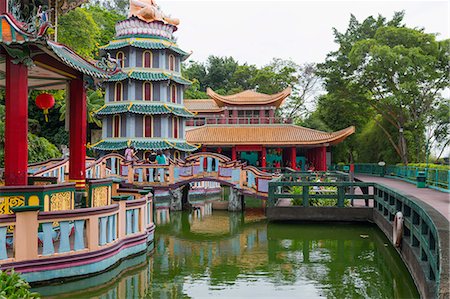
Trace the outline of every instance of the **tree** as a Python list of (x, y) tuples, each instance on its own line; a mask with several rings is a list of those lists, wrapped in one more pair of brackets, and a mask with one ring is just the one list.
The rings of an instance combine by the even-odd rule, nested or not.
[[(104, 104), (104, 92), (99, 89), (95, 90), (87, 90), (86, 102), (87, 108), (87, 120), (89, 124), (93, 123), (100, 127), (102, 126), (101, 120), (95, 117), (95, 112), (101, 108)], [(60, 115), (59, 120), (62, 121), (65, 119), (66, 113), (66, 102), (61, 100), (59, 111)]]
[(356, 42), (349, 54), (350, 62), (354, 67), (353, 73), (347, 78), (350, 86), (368, 94), (363, 103), (370, 105), (386, 120), (398, 130), (398, 142), (394, 140), (395, 136), (388, 131), (381, 123), (377, 122), (396, 151), (404, 164), (408, 164), (408, 146), (404, 130), (409, 129), (416, 138), (416, 145), (420, 147), (424, 132), (426, 118), (432, 112), (432, 108), (441, 91), (450, 84), (449, 70), (449, 63), (447, 42), (437, 42), (433, 34), (427, 34), (420, 30), (401, 27), (386, 26), (378, 29), (374, 37)]
[(98, 43), (101, 34), (99, 25), (95, 21), (91, 13), (85, 8), (77, 8), (61, 16), (58, 21), (58, 41), (67, 45), (80, 55), (89, 58), (93, 58), (98, 48)]

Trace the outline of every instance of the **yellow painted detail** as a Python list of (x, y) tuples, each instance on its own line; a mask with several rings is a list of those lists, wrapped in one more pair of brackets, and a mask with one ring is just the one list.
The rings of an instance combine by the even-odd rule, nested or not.
[(66, 191), (68, 192), (60, 192), (51, 194), (50, 199), (50, 210), (53, 211), (69, 210), (73, 208), (72, 199), (72, 195), (70, 191)]
[(31, 206), (38, 206), (40, 204), (39, 199), (39, 197), (35, 195), (33, 195), (29, 197), (28, 201), (28, 205)]
[(49, 207), (50, 207), (49, 197), (50, 196), (46, 195), (44, 197), (44, 211), (50, 211)]
[(25, 205), (25, 201), (24, 196), (2, 196), (4, 197), (0, 197), (0, 215), (9, 214), (13, 214), (12, 209), (14, 207), (18, 207), (23, 206)]

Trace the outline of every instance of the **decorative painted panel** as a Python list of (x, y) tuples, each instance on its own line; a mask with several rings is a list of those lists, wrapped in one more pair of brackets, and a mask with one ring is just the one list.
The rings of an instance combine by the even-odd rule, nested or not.
[(73, 193), (69, 191), (65, 192), (62, 192), (54, 193), (50, 195), (50, 211), (70, 210), (73, 206)]
[(97, 187), (93, 189), (92, 194), (92, 200), (91, 207), (100, 207), (108, 205), (108, 186), (100, 186), (102, 187)]
[(17, 207), (24, 206), (25, 204), (25, 200), (24, 196), (2, 196), (4, 197), (0, 197), (0, 214), (13, 214), (12, 209), (13, 207)]

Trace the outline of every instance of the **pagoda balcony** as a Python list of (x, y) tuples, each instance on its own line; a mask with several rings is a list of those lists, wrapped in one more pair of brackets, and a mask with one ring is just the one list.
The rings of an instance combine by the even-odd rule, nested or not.
[(186, 120), (186, 126), (193, 126), (214, 125), (230, 124), (249, 125), (254, 125), (275, 124), (292, 124), (293, 122), (292, 118), (272, 117), (239, 117), (235, 118), (231, 117), (232, 118), (216, 117), (198, 117)]

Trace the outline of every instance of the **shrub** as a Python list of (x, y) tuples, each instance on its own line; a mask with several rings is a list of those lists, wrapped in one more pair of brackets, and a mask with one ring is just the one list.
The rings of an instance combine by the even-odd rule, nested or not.
[(40, 298), (40, 295), (37, 293), (30, 292), (30, 286), (18, 273), (13, 270), (9, 271), (0, 271), (0, 298), (16, 299), (29, 298)]

